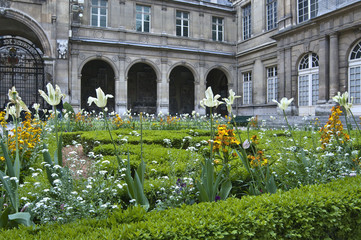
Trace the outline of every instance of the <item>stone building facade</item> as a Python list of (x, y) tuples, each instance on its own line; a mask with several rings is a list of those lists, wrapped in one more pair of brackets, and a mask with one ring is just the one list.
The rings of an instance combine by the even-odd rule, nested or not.
[[(354, 100), (354, 111), (361, 114), (361, 1), (351, 0), (136, 0), (0, 0), (0, 100), (5, 103), (7, 89), (15, 84), (28, 104), (41, 101), (37, 95), (37, 88), (43, 88), (47, 82), (57, 83), (67, 94), (66, 100), (77, 110), (84, 109), (93, 110), (86, 103), (88, 96), (94, 96), (97, 86), (116, 97), (109, 104), (109, 108), (121, 113), (131, 108), (133, 112), (166, 113), (190, 113), (194, 110), (203, 114), (207, 112), (198, 105), (207, 87), (211, 86), (214, 92), (226, 97), (230, 88), (243, 97), (234, 104), (234, 112), (239, 115), (273, 115), (277, 113), (276, 104), (271, 100), (286, 97), (295, 99), (290, 114), (299, 115), (316, 115), (326, 113), (332, 103), (331, 98), (339, 91), (349, 91)], [(220, 114), (226, 114), (225, 105), (217, 109)]]

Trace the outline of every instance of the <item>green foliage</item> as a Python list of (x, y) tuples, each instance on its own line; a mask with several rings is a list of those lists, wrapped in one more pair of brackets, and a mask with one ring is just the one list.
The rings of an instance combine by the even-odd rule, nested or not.
[(20, 229), (4, 230), (0, 233), (0, 239), (97, 239), (101, 238), (114, 239), (266, 239), (354, 239), (361, 234), (360, 222), (361, 218), (361, 177), (355, 177), (335, 181), (321, 185), (313, 185), (291, 190), (287, 192), (278, 192), (272, 195), (248, 196), (241, 199), (230, 198), (225, 201), (221, 201), (217, 203), (202, 203), (163, 211), (146, 213), (143, 209), (139, 207), (116, 211), (108, 219), (100, 220), (89, 219), (63, 225), (57, 224), (40, 226), (36, 229), (21, 227)]
[(217, 174), (216, 173), (211, 159), (205, 159), (205, 163), (202, 166), (202, 171), (200, 181), (196, 181), (196, 185), (199, 191), (199, 200), (202, 202), (210, 202), (220, 200), (225, 200), (228, 196), (232, 188), (232, 184), (230, 180), (226, 177), (223, 174), (225, 167), (223, 167), (221, 171)]
[(67, 113), (72, 114), (72, 115), (75, 114), (73, 107), (67, 102), (66, 101), (63, 105), (63, 109), (65, 109)]

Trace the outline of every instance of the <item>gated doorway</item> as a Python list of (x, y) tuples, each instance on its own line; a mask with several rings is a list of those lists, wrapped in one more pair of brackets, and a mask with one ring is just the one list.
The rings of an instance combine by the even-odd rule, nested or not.
[(42, 51), (31, 42), (24, 38), (9, 36), (0, 36), (0, 107), (3, 109), (8, 101), (8, 90), (14, 86), (27, 106), (31, 107), (33, 103), (40, 103), (42, 107), (45, 107), (43, 98), (38, 93), (39, 89), (44, 89), (45, 81), (43, 54)]

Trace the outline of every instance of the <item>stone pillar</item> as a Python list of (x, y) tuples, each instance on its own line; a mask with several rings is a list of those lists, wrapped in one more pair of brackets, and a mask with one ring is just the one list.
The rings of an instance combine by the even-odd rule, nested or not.
[(72, 50), (71, 53), (71, 61), (70, 78), (71, 84), (70, 82), (71, 87), (69, 91), (70, 99), (70, 103), (74, 109), (75, 112), (80, 111), (81, 107), (81, 72), (78, 72), (78, 65), (79, 65), (78, 61), (79, 55), (79, 51), (77, 50)]
[(163, 112), (161, 113), (166, 114), (170, 113), (169, 112), (169, 80), (167, 74), (168, 70), (168, 66), (167, 64), (168, 62), (166, 58), (162, 58), (161, 61), (161, 68), (160, 79), (157, 79), (157, 113)]
[(339, 90), (339, 82), (338, 84), (339, 76), (339, 54), (338, 37), (337, 33), (330, 35), (330, 49), (329, 62), (330, 66), (329, 71), (329, 97), (330, 97), (329, 101), (332, 101), (332, 97), (336, 95)]
[(206, 81), (206, 77), (204, 74), (205, 63), (200, 63), (199, 70), (199, 76), (198, 83), (195, 84), (195, 111), (201, 115), (205, 115), (206, 114), (206, 110), (202, 107), (200, 106), (200, 102), (204, 97), (205, 99)]
[(320, 104), (325, 104), (329, 98), (329, 68), (329, 39), (325, 35), (319, 42), (320, 49), (319, 52), (319, 98), (317, 102), (318, 106)]
[(252, 81), (253, 85), (252, 87), (253, 93), (253, 104), (257, 105), (258, 104), (264, 104), (266, 99), (267, 94), (265, 86), (264, 71), (263, 65), (260, 59), (257, 59), (254, 64), (253, 67), (253, 77)]
[(279, 93), (278, 95), (279, 99), (280, 99), (285, 96), (286, 77), (285, 70), (285, 60), (284, 62), (285, 56), (285, 51), (284, 49), (280, 49), (278, 55), (278, 70), (277, 68), (278, 74), (278, 89)]
[(291, 48), (286, 48), (284, 54), (284, 96), (288, 98), (291, 98), (296, 96), (296, 92), (294, 95), (292, 89), (293, 88), (292, 79), (292, 59)]
[(124, 56), (120, 56), (118, 57), (119, 61), (119, 66), (118, 79), (116, 79), (115, 86), (115, 95), (116, 111), (117, 113), (122, 114), (126, 112), (127, 110), (127, 90), (128, 92), (127, 85), (127, 79), (125, 65), (125, 58)]

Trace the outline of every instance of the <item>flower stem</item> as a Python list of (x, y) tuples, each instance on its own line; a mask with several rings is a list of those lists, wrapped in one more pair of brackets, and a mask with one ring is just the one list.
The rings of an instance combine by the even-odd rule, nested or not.
[(118, 154), (117, 148), (116, 147), (115, 142), (112, 136), (109, 125), (106, 114), (105, 109), (106, 108), (102, 108), (105, 121), (106, 127), (109, 133), (114, 149), (115, 155), (116, 155), (119, 167), (123, 167), (124, 166), (123, 163), (120, 158)]
[(288, 127), (291, 134), (292, 139), (296, 147), (298, 147), (293, 135), (293, 132), (288, 120), (286, 115), (285, 110), (283, 110), (283, 114)]

